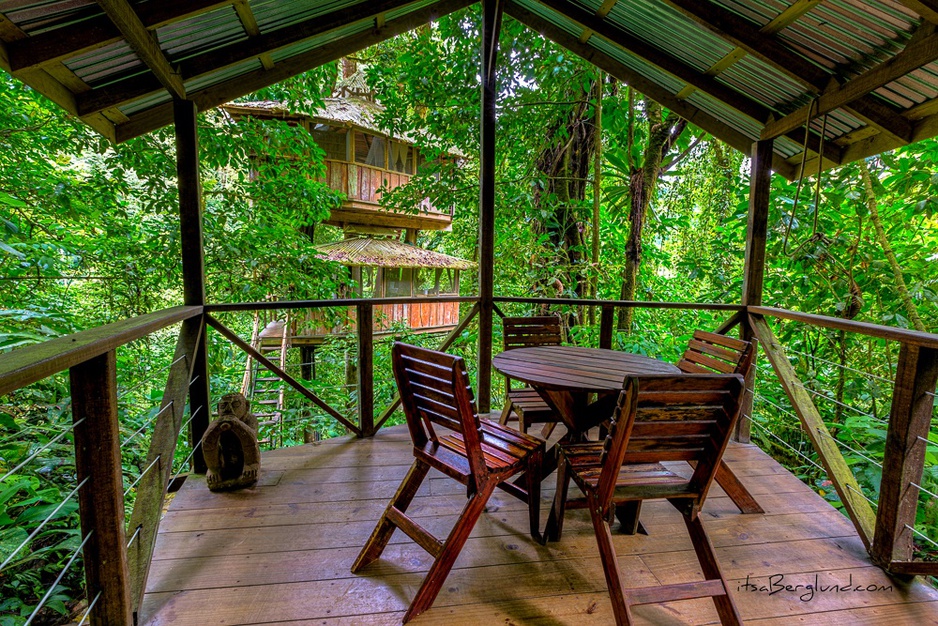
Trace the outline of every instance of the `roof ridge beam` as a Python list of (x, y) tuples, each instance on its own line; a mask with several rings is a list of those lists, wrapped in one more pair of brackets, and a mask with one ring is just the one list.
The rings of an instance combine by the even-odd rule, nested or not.
[[(356, 4), (251, 38), (247, 40), (215, 49), (180, 63), (180, 72), (184, 80), (190, 80), (199, 76), (228, 67), (329, 32), (356, 22), (374, 19), (382, 13), (414, 3), (419, 0), (375, 0)], [(149, 95), (159, 90), (155, 80), (145, 75), (137, 75), (82, 94), (78, 99), (80, 114), (85, 115), (114, 107)]]
[(166, 89), (177, 98), (185, 100), (186, 94), (183, 82), (178, 73), (174, 71), (159, 45), (155, 37), (144, 25), (127, 0), (97, 0), (98, 5), (103, 9), (121, 33), (130, 46)]
[[(778, 41), (776, 37), (761, 33), (756, 24), (725, 9), (709, 0), (663, 0), (668, 4), (690, 19), (771, 66), (812, 90), (819, 93), (824, 91), (834, 76), (809, 61)], [(883, 103), (867, 94), (853, 101), (848, 110), (898, 140), (906, 141), (912, 132), (912, 124)]]
[[(10, 68), (13, 73), (41, 66), (53, 62), (64, 60), (115, 43), (122, 38), (121, 32), (107, 15), (103, 15), (34, 35), (22, 41), (8, 44)], [(188, 0), (184, 2), (146, 2), (137, 6), (138, 15), (145, 28), (150, 30), (231, 4), (236, 0)]]
[[(847, 105), (869, 93), (935, 60), (938, 56), (938, 35), (934, 32), (917, 40), (913, 40), (906, 48), (895, 56), (838, 87), (825, 91), (817, 100), (778, 120), (767, 124), (761, 134), (762, 139), (774, 138), (786, 133), (795, 127), (802, 125), (812, 112), (817, 117)], [(902, 140), (910, 141), (911, 133)]]
[[(580, 42), (576, 37), (510, 0), (505, 6), (505, 13), (527, 26), (622, 81), (671, 110), (703, 130), (745, 154), (749, 154), (753, 143), (753, 139), (687, 102), (678, 100), (675, 96), (655, 83), (634, 72), (622, 63), (594, 48)], [(793, 179), (795, 175), (795, 167), (788, 163), (779, 154), (773, 154), (773, 169), (789, 179)]]
[[(565, 16), (582, 27), (588, 32), (621, 46), (696, 89), (717, 99), (760, 124), (764, 124), (777, 113), (764, 105), (720, 83), (710, 76), (700, 72), (667, 53), (615, 26), (589, 11), (580, 8), (565, 0), (536, 0), (541, 4)], [(829, 143), (824, 145), (825, 159), (840, 164), (840, 147)], [(822, 147), (819, 134), (808, 132), (808, 147), (816, 152)], [(805, 136), (803, 131), (794, 133), (788, 138), (800, 144), (804, 144)], [(781, 135), (786, 135), (794, 129), (790, 129)], [(579, 42), (586, 43), (581, 35)], [(685, 99), (675, 95), (676, 99), (681, 100)]]
[[(216, 107), (244, 94), (259, 90), (308, 70), (348, 55), (384, 40), (415, 28), (439, 17), (467, 7), (478, 0), (442, 0), (386, 22), (383, 28), (333, 41), (323, 46), (277, 63), (273, 70), (259, 69), (219, 84), (189, 94), (189, 99), (196, 103), (200, 112)], [(116, 126), (117, 143), (128, 140), (169, 124), (173, 122), (173, 107), (171, 102), (139, 113), (131, 117), (130, 121)]]

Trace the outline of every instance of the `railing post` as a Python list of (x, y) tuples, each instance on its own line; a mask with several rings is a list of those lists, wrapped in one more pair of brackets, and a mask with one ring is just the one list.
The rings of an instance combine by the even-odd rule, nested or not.
[(600, 336), (599, 339), (599, 348), (604, 349), (612, 349), (615, 307), (608, 305), (602, 305), (601, 310)]
[(87, 478), (87, 483), (79, 491), (79, 504), (82, 536), (91, 535), (84, 547), (83, 556), (89, 601), (100, 595), (92, 611), (91, 624), (133, 624), (125, 528), (123, 483), (117, 406), (116, 357), (113, 350), (70, 368), (70, 376), (76, 457), (76, 473), (79, 484)]
[(357, 305), (358, 357), (359, 361), (358, 374), (359, 422), (362, 437), (370, 437), (374, 435), (374, 363), (373, 318), (373, 305), (369, 303)]
[(934, 404), (934, 394), (938, 377), (938, 350), (921, 347), (903, 343), (900, 350), (884, 453), (883, 469), (874, 538), (871, 553), (874, 562), (888, 569), (891, 562), (911, 560), (913, 552), (913, 534), (910, 528), (914, 528), (920, 490), (911, 483), (921, 484), (926, 448)]

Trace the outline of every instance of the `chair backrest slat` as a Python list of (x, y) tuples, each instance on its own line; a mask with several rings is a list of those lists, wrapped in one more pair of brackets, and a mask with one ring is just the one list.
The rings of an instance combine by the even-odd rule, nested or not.
[(485, 468), (479, 437), (479, 419), (476, 413), (469, 379), (463, 358), (397, 342), (392, 346), (392, 364), (409, 430), (415, 447), (423, 448), (428, 441), (439, 442), (433, 424), (461, 434), (465, 443), (470, 469), (474, 475), (479, 475)]
[(693, 337), (688, 343), (688, 347), (677, 365), (683, 372), (695, 374), (714, 373), (737, 373), (746, 376), (751, 365), (754, 354), (754, 347), (752, 343), (723, 335), (698, 330), (694, 332)]
[(744, 389), (744, 380), (740, 374), (711, 374), (664, 376), (649, 376), (638, 379), (626, 378), (616, 411), (613, 438), (605, 456), (598, 491), (601, 503), (607, 507), (614, 493), (615, 481), (622, 463), (642, 463), (672, 461), (695, 461), (697, 465), (689, 484), (698, 495), (698, 502), (702, 502), (715, 475), (717, 467), (738, 416)]
[(531, 317), (503, 317), (503, 349), (507, 350), (515, 348), (556, 345), (562, 345), (562, 332), (559, 318), (554, 316), (535, 316)]

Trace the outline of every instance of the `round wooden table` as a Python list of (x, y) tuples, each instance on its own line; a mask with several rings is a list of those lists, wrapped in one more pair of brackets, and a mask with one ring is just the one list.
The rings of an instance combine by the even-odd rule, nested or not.
[[(548, 404), (558, 412), (571, 434), (575, 435), (586, 431), (610, 417), (625, 376), (662, 375), (682, 375), (675, 365), (646, 356), (610, 350), (570, 346), (541, 346), (508, 350), (496, 356), (493, 361), (494, 368), (511, 379), (526, 383), (538, 391)], [(598, 394), (598, 400), (589, 403), (589, 394)]]

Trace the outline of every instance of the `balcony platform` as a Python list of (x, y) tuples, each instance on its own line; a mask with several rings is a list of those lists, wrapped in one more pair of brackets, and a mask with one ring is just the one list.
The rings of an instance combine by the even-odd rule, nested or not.
[[(398, 624), (430, 563), (430, 557), (398, 531), (383, 556), (361, 575), (352, 575), (349, 568), (411, 463), (411, 448), (405, 427), (384, 428), (371, 441), (345, 438), (264, 453), (261, 479), (256, 489), (213, 495), (199, 478), (190, 478), (175, 497), (161, 525), (141, 614), (141, 624), (185, 626), (213, 624), (348, 625)], [(754, 445), (732, 445), (725, 458), (767, 512), (763, 515), (741, 515), (716, 484), (704, 508), (704, 523), (746, 624), (938, 624), (938, 591), (919, 581), (903, 585), (872, 565), (849, 520)], [(526, 533), (526, 506), (497, 490), (432, 607), (412, 624), (609, 625), (614, 620), (587, 512), (569, 511), (562, 542), (536, 546)], [(665, 502), (648, 502), (641, 517), (650, 535), (615, 536), (620, 565), (637, 587), (691, 580), (701, 573), (679, 514)], [(425, 482), (409, 510), (430, 530), (441, 535), (450, 529), (466, 497), (457, 483), (438, 474)], [(709, 599), (635, 608), (642, 623), (661, 625), (719, 623)], [(544, 482), (544, 521), (553, 489), (552, 478)], [(821, 586), (813, 593), (802, 586), (817, 583)]]

